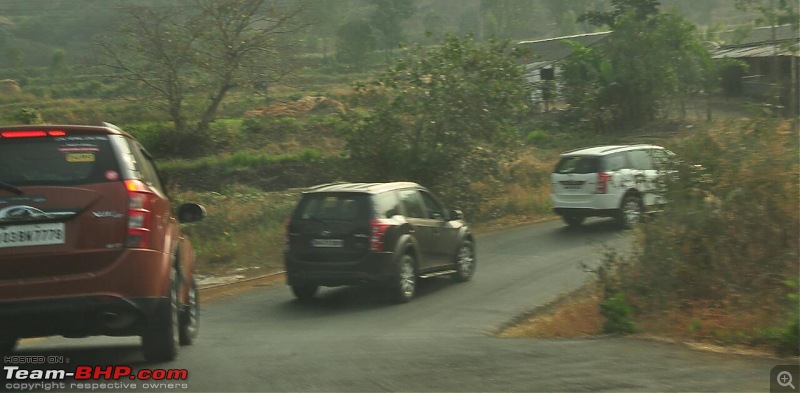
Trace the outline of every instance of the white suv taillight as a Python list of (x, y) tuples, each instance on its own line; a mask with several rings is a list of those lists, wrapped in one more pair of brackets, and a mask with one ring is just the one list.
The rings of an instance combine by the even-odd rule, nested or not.
[(606, 194), (608, 191), (608, 183), (612, 177), (612, 173), (604, 172), (598, 172), (597, 175), (597, 185), (595, 193), (598, 194)]
[(128, 195), (128, 225), (127, 232), (126, 247), (133, 248), (149, 248), (151, 239), (150, 230), (152, 201), (154, 194), (147, 185), (138, 180), (127, 180), (124, 182)]
[(392, 224), (392, 221), (384, 219), (372, 219), (370, 222), (370, 250), (376, 252), (384, 252), (384, 242), (383, 242), (386, 231)]

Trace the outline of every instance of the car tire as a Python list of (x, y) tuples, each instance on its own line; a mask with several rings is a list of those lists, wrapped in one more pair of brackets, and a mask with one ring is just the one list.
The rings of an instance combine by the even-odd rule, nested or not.
[(639, 197), (632, 195), (626, 195), (623, 199), (619, 210), (617, 219), (620, 225), (624, 229), (631, 229), (637, 225), (640, 221), (642, 216), (642, 203)]
[(586, 217), (584, 216), (579, 215), (575, 214), (568, 214), (562, 216), (563, 221), (569, 226), (571, 227), (575, 227), (579, 226), (584, 222)]
[(291, 285), (292, 292), (297, 299), (302, 301), (311, 299), (315, 296), (317, 292), (319, 287), (316, 285)]
[(393, 300), (397, 303), (407, 303), (414, 297), (416, 290), (417, 278), (416, 274), (415, 261), (413, 255), (405, 254), (399, 260), (397, 268), (397, 273), (394, 280), (393, 286), (391, 287)]
[(195, 278), (193, 277), (190, 284), (188, 298), (180, 319), (179, 341), (180, 345), (185, 346), (192, 345), (199, 332), (200, 318), (200, 305), (199, 290), (198, 290)]
[(457, 282), (466, 282), (471, 280), (475, 272), (477, 262), (475, 254), (475, 250), (473, 242), (469, 240), (465, 240), (459, 247), (456, 257), (456, 272), (453, 276)]
[(178, 292), (177, 279), (177, 272), (173, 269), (171, 273), (170, 282), (170, 288), (168, 297), (157, 309), (156, 314), (151, 322), (142, 336), (142, 345), (144, 356), (147, 361), (156, 362), (170, 361), (176, 359), (179, 348), (180, 336), (179, 321), (180, 317), (179, 308), (177, 297)]
[(16, 347), (18, 339), (14, 337), (0, 337), (0, 354), (4, 355), (12, 353)]

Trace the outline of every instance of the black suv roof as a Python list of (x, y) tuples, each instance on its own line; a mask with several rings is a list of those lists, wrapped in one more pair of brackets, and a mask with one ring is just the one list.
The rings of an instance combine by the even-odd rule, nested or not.
[(396, 189), (411, 188), (422, 188), (419, 184), (411, 182), (392, 182), (388, 183), (334, 183), (324, 184), (313, 187), (305, 192), (307, 193), (330, 192), (354, 192), (376, 194)]

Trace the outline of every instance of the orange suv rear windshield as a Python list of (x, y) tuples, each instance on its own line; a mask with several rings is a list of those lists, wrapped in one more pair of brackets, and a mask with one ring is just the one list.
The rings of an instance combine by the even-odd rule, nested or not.
[(117, 181), (121, 177), (108, 135), (70, 135), (61, 137), (5, 138), (0, 139), (0, 182), (18, 186), (43, 185), (73, 185)]

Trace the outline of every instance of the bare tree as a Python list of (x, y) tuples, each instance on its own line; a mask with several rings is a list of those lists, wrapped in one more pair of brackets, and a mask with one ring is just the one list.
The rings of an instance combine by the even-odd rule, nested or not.
[(118, 36), (99, 40), (97, 44), (101, 63), (113, 70), (116, 76), (128, 79), (152, 94), (146, 98), (155, 100), (169, 115), (174, 124), (177, 141), (184, 142), (207, 134), (221, 104), (232, 89), (262, 85), (277, 81), (292, 69), (291, 64), (294, 32), (303, 27), (298, 22), (300, 9), (286, 8), (271, 0), (193, 0), (164, 8), (136, 7), (128, 8), (128, 23), (120, 27)]

